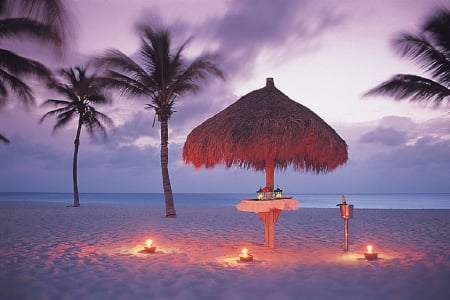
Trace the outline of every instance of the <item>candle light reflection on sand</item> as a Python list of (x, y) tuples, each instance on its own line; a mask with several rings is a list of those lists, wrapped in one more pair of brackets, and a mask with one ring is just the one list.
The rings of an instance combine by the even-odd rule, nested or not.
[[(111, 255), (127, 255), (139, 257), (148, 257), (148, 253), (147, 253), (143, 250), (143, 246), (141, 242), (140, 244), (136, 244), (133, 246), (129, 245), (129, 246), (125, 245), (114, 248), (111, 248), (111, 250), (107, 250), (106, 252)], [(157, 254), (178, 254), (183, 252), (178, 248), (174, 247), (170, 247), (162, 245), (158, 245), (158, 250), (154, 253)]]
[[(243, 256), (248, 257), (246, 256), (251, 256), (252, 258), (252, 263), (253, 261), (253, 256), (248, 253), (248, 251), (249, 247), (245, 246), (237, 249), (233, 247), (234, 248), (227, 249), (227, 253), (229, 253), (230, 254), (214, 258), (216, 262), (225, 267), (244, 267), (247, 265), (242, 259)], [(260, 263), (264, 261), (264, 259), (260, 260), (258, 257), (258, 262)], [(266, 256), (265, 255), (258, 251), (262, 256)]]
[[(262, 265), (281, 265), (303, 263), (308, 265), (322, 263), (326, 261), (331, 263), (346, 264), (357, 264), (362, 261), (366, 261), (364, 254), (367, 246), (360, 246), (345, 253), (337, 250), (331, 252), (329, 248), (317, 248), (301, 251), (295, 250), (288, 247), (280, 247), (275, 249), (269, 250), (264, 247), (251, 245), (250, 247), (228, 248), (219, 249), (214, 247), (210, 249), (210, 255), (200, 254), (195, 251), (188, 251), (188, 247), (181, 247), (181, 245), (159, 244), (156, 256), (160, 254), (167, 255), (184, 255), (191, 261), (196, 263), (203, 262), (215, 262), (226, 267), (237, 267), (247, 265), (240, 260), (240, 256), (243, 248), (252, 249), (252, 254), (258, 259), (253, 261), (253, 264)], [(408, 249), (393, 249), (393, 246), (379, 249), (379, 261), (385, 262), (398, 259), (403, 260), (407, 258), (416, 260), (421, 258), (421, 254)], [(106, 252), (110, 255), (125, 255), (143, 258), (152, 257), (143, 251), (143, 243), (141, 242), (133, 246), (121, 245), (117, 247), (113, 247), (101, 252)], [(223, 255), (218, 254), (222, 251)]]
[[(366, 261), (365, 252), (368, 248), (364, 247), (364, 250), (353, 250), (346, 253), (339, 253), (336, 255), (334, 260), (339, 262), (350, 263), (356, 263), (360, 261)], [(384, 249), (382, 253), (378, 253), (378, 259), (381, 260), (388, 261), (398, 259), (404, 259), (405, 257), (406, 252), (400, 252), (393, 250), (388, 249)]]

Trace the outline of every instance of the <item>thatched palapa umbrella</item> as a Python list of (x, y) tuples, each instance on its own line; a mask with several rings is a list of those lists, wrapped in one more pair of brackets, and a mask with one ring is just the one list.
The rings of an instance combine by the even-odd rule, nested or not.
[(345, 142), (335, 131), (317, 115), (306, 107), (292, 100), (275, 87), (272, 78), (267, 78), (266, 86), (262, 88), (251, 92), (198, 126), (189, 134), (183, 148), (183, 158), (186, 163), (191, 163), (197, 168), (202, 167), (211, 168), (218, 164), (223, 164), (227, 167), (236, 166), (258, 170), (266, 170), (266, 187), (273, 191), (275, 169), (284, 170), (289, 166), (299, 171), (319, 173), (325, 173), (332, 170), (345, 163), (348, 159), (347, 146)]

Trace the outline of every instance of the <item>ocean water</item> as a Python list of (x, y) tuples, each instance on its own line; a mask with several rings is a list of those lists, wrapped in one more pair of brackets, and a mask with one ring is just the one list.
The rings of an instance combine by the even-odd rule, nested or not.
[[(450, 209), (450, 193), (435, 193), (427, 194), (346, 194), (347, 204), (353, 204), (355, 208), (370, 209)], [(80, 205), (88, 204), (118, 204), (125, 205), (129, 204), (150, 205), (164, 205), (164, 197), (162, 193), (80, 193)], [(174, 193), (175, 206), (234, 206), (244, 199), (254, 198), (256, 194), (234, 193)], [(69, 205), (73, 204), (73, 193), (8, 193), (0, 192), (0, 201), (20, 201), (43, 202), (54, 202)], [(291, 196), (298, 200), (300, 208), (335, 208), (337, 204), (341, 202), (341, 194), (291, 194)]]

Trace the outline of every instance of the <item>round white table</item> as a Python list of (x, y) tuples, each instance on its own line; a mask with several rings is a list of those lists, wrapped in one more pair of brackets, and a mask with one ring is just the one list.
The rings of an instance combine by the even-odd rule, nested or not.
[(294, 199), (290, 197), (285, 197), (283, 198), (273, 199), (267, 200), (245, 199), (235, 206), (239, 211), (252, 212), (257, 213), (261, 220), (264, 226), (265, 230), (265, 246), (269, 248), (274, 248), (275, 234), (275, 223), (277, 222), (278, 218), (283, 210), (298, 210), (298, 200)]

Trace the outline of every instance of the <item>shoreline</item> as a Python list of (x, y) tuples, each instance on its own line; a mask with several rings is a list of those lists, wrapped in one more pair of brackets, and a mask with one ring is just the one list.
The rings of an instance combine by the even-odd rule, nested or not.
[[(80, 207), (74, 207), (73, 203), (57, 201), (32, 201), (14, 200), (10, 201), (0, 201), (0, 208), (3, 206), (8, 207), (20, 205), (38, 206), (45, 205), (70, 208), (83, 208), (99, 206), (100, 207), (134, 207), (149, 208), (165, 210), (164, 204), (150, 203), (113, 203), (97, 202), (81, 203)], [(450, 211), (450, 208), (363, 208), (365, 207), (360, 208), (355, 206), (353, 211), (363, 211), (367, 210), (374, 211), (425, 211)], [(194, 208), (198, 209), (231, 208), (236, 208), (236, 204), (219, 205), (215, 204), (211, 204), (207, 205), (203, 204), (185, 204), (187, 203), (177, 204), (175, 200), (175, 206), (178, 212), (178, 208), (183, 209), (187, 209)], [(339, 211), (339, 209), (334, 207), (302, 207), (300, 201), (298, 210), (328, 210)]]
[[(436, 194), (346, 194), (348, 203), (359, 209), (365, 208), (370, 209), (450, 209), (450, 194), (434, 193)], [(81, 193), (80, 198), (81, 205), (96, 203), (119, 204), (127, 205), (130, 204), (155, 205), (157, 206), (164, 205), (164, 197), (162, 193), (139, 193), (131, 194), (123, 193), (119, 194), (115, 193)], [(237, 205), (244, 199), (251, 198), (255, 194), (225, 193), (210, 194), (192, 193), (188, 194), (184, 193), (174, 193), (174, 201), (176, 206), (215, 206), (228, 207)], [(62, 203), (69, 206), (73, 203), (73, 193), (0, 193), (0, 202), (21, 201), (46, 202)], [(301, 208), (335, 208), (337, 203), (341, 203), (341, 194), (291, 194), (292, 197), (298, 200)]]

